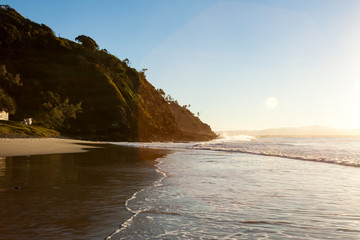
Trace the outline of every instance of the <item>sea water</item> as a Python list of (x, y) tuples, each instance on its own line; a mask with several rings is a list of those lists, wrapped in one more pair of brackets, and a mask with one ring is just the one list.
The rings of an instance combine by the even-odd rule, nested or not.
[(96, 145), (101, 148), (91, 148), (88, 152), (76, 153), (9, 157), (0, 159), (0, 240), (62, 240), (66, 239), (77, 240), (93, 240), (104, 239), (116, 229), (120, 223), (128, 219), (133, 215), (125, 207), (126, 201), (136, 192), (147, 187), (158, 179), (158, 175), (154, 170), (153, 161), (168, 152), (149, 149), (140, 149), (120, 147), (112, 145)]
[(235, 138), (224, 138), (205, 143), (116, 143), (123, 145), (139, 147), (170, 148), (178, 150), (157, 160), (158, 180), (151, 185), (135, 193), (126, 203), (126, 207), (133, 215), (116, 230), (108, 239), (360, 239), (360, 170), (359, 166), (360, 156), (360, 138), (256, 138), (243, 136)]

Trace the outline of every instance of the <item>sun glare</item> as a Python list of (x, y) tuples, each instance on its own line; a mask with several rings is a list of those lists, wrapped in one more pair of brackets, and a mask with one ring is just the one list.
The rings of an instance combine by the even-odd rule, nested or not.
[(359, 81), (354, 84), (355, 89), (360, 90), (360, 81)]
[(279, 102), (278, 98), (274, 97), (269, 97), (266, 102), (267, 107), (271, 109), (274, 109), (278, 107), (279, 103)]

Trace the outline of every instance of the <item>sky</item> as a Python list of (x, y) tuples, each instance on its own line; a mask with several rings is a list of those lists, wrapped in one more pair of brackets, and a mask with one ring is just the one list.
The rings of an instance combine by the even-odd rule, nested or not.
[(157, 88), (161, 88), (183, 105), (191, 104), (190, 109), (195, 113), (199, 112), (201, 120), (209, 124), (213, 130), (236, 130), (317, 125), (346, 129), (360, 128), (360, 1), (356, 0), (173, 0), (110, 0), (97, 1), (89, 0), (63, 1), (27, 0), (0, 0), (0, 4), (8, 4), (25, 17), (39, 23), (44, 23), (53, 29), (56, 35), (73, 40), (79, 35), (83, 34), (92, 37), (100, 46), (121, 59), (129, 58), (131, 66), (139, 70), (147, 68), (147, 80)]

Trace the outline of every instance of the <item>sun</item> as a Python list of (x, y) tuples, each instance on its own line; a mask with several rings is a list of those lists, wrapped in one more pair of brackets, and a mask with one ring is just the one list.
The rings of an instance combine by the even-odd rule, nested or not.
[(278, 107), (279, 103), (279, 102), (278, 98), (274, 97), (269, 97), (266, 102), (267, 107), (270, 109), (274, 109)]

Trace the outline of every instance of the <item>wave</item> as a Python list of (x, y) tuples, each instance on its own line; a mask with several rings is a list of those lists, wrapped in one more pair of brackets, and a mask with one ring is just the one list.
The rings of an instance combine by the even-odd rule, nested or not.
[(256, 140), (256, 138), (255, 136), (245, 135), (232, 135), (224, 133), (221, 133), (219, 137), (212, 141), (232, 141), (230, 142), (237, 141), (251, 141)]
[[(258, 216), (250, 214), (239, 219), (237, 214), (232, 212), (238, 209), (242, 213), (243, 205), (247, 204), (247, 200), (233, 201), (233, 197), (244, 191), (244, 187), (251, 185), (247, 181), (238, 187), (238, 178), (232, 176), (228, 178), (228, 172), (222, 170), (218, 171), (215, 165), (228, 158), (232, 161), (224, 161), (225, 164), (231, 164), (235, 161), (243, 159), (247, 155), (223, 154), (216, 152), (225, 152), (251, 154), (292, 159), (336, 164), (348, 166), (358, 166), (360, 140), (346, 139), (321, 139), (299, 138), (295, 139), (277, 138), (260, 139), (239, 137), (235, 139), (231, 136), (208, 142), (176, 143), (115, 143), (115, 144), (132, 147), (174, 149), (173, 153), (156, 160), (156, 170), (159, 174), (159, 178), (149, 186), (135, 193), (126, 201), (125, 206), (133, 215), (121, 225), (122, 226), (106, 239), (139, 239), (139, 229), (143, 230), (141, 239), (157, 239), (170, 238), (174, 236), (185, 239), (196, 238), (208, 229), (209, 223), (216, 219), (216, 224), (210, 226), (218, 232), (223, 231), (225, 237), (216, 234), (208, 238), (237, 238), (241, 235), (246, 236), (247, 232), (226, 232), (221, 226), (227, 224), (236, 226), (240, 224), (242, 229), (257, 229), (261, 231), (274, 227), (281, 229), (288, 229), (297, 226), (300, 232), (307, 232), (309, 227), (299, 227), (290, 219), (282, 218), (264, 217), (262, 213)], [(279, 208), (271, 205), (271, 211), (276, 213), (287, 200), (270, 190), (260, 198), (269, 196), (268, 200), (280, 203)], [(354, 228), (336, 225), (336, 231), (345, 234), (358, 231)], [(247, 156), (247, 159), (251, 159), (258, 163), (267, 162), (265, 158)], [(263, 207), (249, 204), (249, 208), (253, 207), (256, 212)], [(281, 238), (286, 238), (285, 230), (281, 230), (276, 234), (280, 234)], [(237, 186), (236, 190), (232, 188), (222, 192), (228, 185)], [(207, 189), (211, 189), (215, 192), (221, 190), (218, 194), (207, 193)], [(308, 213), (307, 207), (300, 214), (300, 218)], [(237, 164), (228, 166), (230, 170), (237, 167)], [(198, 169), (204, 169), (202, 176)], [(207, 172), (216, 169), (211, 175)], [(253, 194), (249, 194), (249, 199), (253, 198)], [(246, 166), (239, 164), (240, 169)], [(156, 228), (162, 223), (161, 229)], [(254, 178), (248, 178), (250, 182)], [(315, 227), (312, 231), (318, 231)], [(286, 183), (284, 187), (288, 190)], [(334, 212), (336, 217), (340, 216)]]
[(319, 158), (313, 157), (298, 156), (279, 152), (273, 153), (264, 152), (260, 152), (252, 150), (242, 149), (217, 148), (209, 147), (194, 147), (194, 149), (225, 152), (236, 153), (241, 153), (257, 155), (264, 156), (274, 157), (278, 157), (297, 160), (309, 161), (327, 163), (332, 164), (336, 164), (345, 166), (360, 167), (360, 163), (351, 159), (349, 160), (344, 160), (332, 159), (320, 157)]
[[(167, 149), (181, 150), (192, 149), (225, 152), (251, 154), (264, 156), (277, 157), (306, 161), (320, 162), (325, 163), (356, 167), (360, 167), (360, 153), (357, 146), (360, 144), (359, 140), (355, 140), (353, 139), (347, 140), (343, 138), (337, 140), (333, 138), (331, 140), (318, 138), (261, 138), (259, 139), (255, 137), (246, 135), (230, 135), (223, 134), (219, 138), (209, 142), (171, 143), (173, 142), (164, 143), (160, 142), (144, 143), (132, 143), (124, 142), (115, 144), (132, 147)], [(348, 149), (349, 141), (353, 141), (354, 148)]]

